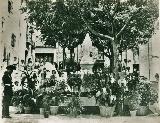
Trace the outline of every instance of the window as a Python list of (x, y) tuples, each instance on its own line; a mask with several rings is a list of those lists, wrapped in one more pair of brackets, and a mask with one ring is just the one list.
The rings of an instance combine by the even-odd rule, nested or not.
[(24, 1), (25, 0), (21, 0), (21, 6), (22, 4)]
[(11, 46), (14, 47), (15, 45), (16, 40), (16, 36), (12, 33), (11, 40)]
[(2, 33), (4, 30), (4, 24), (5, 20), (3, 16), (2, 18)]
[(7, 54), (7, 65), (10, 65), (10, 54), (11, 53)]
[(13, 7), (13, 2), (10, 0), (8, 0), (8, 12), (11, 13), (12, 13)]
[(93, 55), (93, 53), (91, 51), (89, 56), (92, 57)]
[(3, 56), (3, 61), (4, 63), (7, 58), (6, 49), (6, 47), (4, 47)]

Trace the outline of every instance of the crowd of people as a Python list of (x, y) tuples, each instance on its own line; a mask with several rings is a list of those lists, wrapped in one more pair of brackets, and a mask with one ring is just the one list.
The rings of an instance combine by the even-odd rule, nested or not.
[(25, 66), (24, 60), (21, 60), (21, 64), (15, 66), (18, 66), (16, 70), (14, 70), (12, 76), (12, 80), (15, 86), (14, 87), (15, 90), (24, 88), (28, 85), (32, 89), (38, 88), (41, 85), (46, 81), (55, 81), (53, 80), (60, 81), (66, 81), (67, 77), (66, 72), (59, 70), (57, 64), (55, 63), (52, 64), (48, 62), (42, 62), (36, 61), (33, 65), (33, 63), (29, 58), (27, 66), (26, 64)]
[[(34, 62), (30, 59), (29, 58), (27, 63), (26, 65), (24, 60), (23, 60), (19, 63), (16, 62), (12, 65), (6, 67), (7, 71), (5, 72), (4, 73), (2, 78), (4, 89), (3, 108), (3, 117), (5, 117), (9, 118), (9, 106), (13, 92), (18, 90), (25, 89), (29, 88), (33, 90), (37, 90), (41, 86), (43, 85), (47, 87), (48, 86), (55, 86), (55, 85), (60, 83), (63, 81), (67, 87), (65, 88), (71, 92), (73, 91), (73, 88), (72, 88), (74, 84), (78, 87), (78, 90), (81, 90), (80, 89), (84, 75), (87, 74), (96, 74), (100, 76), (100, 81), (102, 78), (100, 74), (102, 74), (102, 69), (97, 69), (96, 72), (92, 70), (85, 70), (79, 69), (77, 72), (77, 68), (75, 71), (70, 72), (70, 75), (78, 75), (80, 79), (79, 79), (78, 83), (76, 83), (77, 79), (73, 84), (73, 78), (72, 81), (68, 81), (73, 77), (69, 77), (67, 69), (65, 70), (58, 67), (57, 63), (54, 63), (46, 62), (42, 60), (37, 60), (33, 63)], [(123, 75), (119, 75), (121, 76), (118, 82), (118, 84), (123, 86), (126, 87), (128, 87), (126, 85), (131, 77), (130, 74), (129, 76), (129, 72), (126, 71), (123, 73), (128, 74), (124, 79)], [(116, 82), (115, 81), (114, 76), (112, 73), (110, 76), (109, 74), (109, 81), (112, 83)], [(133, 74), (132, 78), (135, 78), (136, 80), (138, 73), (137, 75), (136, 70)], [(103, 84), (103, 80), (99, 82), (102, 82)], [(129, 86), (132, 87), (132, 85)], [(9, 87), (8, 85), (9, 83)]]
[(2, 114), (2, 118), (11, 118), (9, 114), (9, 106), (11, 102), (12, 97), (14, 92), (18, 90), (25, 89), (29, 89), (27, 88), (34, 90), (38, 89), (39, 87), (45, 83), (47, 83), (53, 85), (57, 84), (62, 81), (67, 82), (67, 73), (59, 70), (57, 64), (55, 63), (52, 64), (48, 62), (40, 61), (36, 61), (34, 64), (31, 59), (28, 59), (28, 61), (26, 65), (23, 59), (20, 63), (16, 62), (15, 61), (12, 65), (8, 65), (2, 74), (2, 84), (4, 88), (3, 89), (3, 99), (2, 104), (3, 102)]
[[(56, 83), (54, 82), (60, 82), (62, 81), (66, 83), (67, 86), (68, 84), (68, 89), (71, 90), (71, 89), (67, 82), (68, 78), (68, 74), (67, 70), (61, 69), (59, 69), (58, 64), (54, 62), (52, 65), (50, 62), (46, 62), (42, 60), (37, 60), (33, 63), (34, 62), (30, 59), (28, 59), (28, 63), (26, 65), (23, 59), (19, 64), (18, 63), (13, 65), (17, 67), (15, 68), (17, 69), (13, 70), (12, 77), (12, 81), (14, 85), (13, 88), (14, 91), (27, 88), (27, 86), (32, 89), (38, 89), (43, 83), (47, 83), (51, 85), (55, 85)], [(127, 83), (131, 77), (129, 73), (130, 73), (129, 71), (124, 69), (124, 71), (120, 72), (126, 74), (124, 75), (120, 75), (120, 78), (118, 82), (119, 85), (124, 85), (125, 87)], [(79, 74), (82, 81), (84, 74), (88, 73), (93, 74), (94, 71), (90, 70), (81, 70), (81, 69), (78, 71), (69, 72), (72, 74)], [(131, 80), (133, 80), (133, 78), (137, 79), (138, 73), (136, 73), (136, 69), (133, 73), (134, 74)], [(113, 81), (115, 81), (113, 75), (111, 74), (109, 78), (111, 79), (111, 83)], [(100, 74), (103, 71), (99, 71)], [(124, 77), (125, 76), (127, 77)]]

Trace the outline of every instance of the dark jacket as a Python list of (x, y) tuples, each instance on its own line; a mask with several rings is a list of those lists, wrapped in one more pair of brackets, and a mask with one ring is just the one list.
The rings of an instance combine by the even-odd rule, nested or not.
[(4, 95), (8, 95), (12, 96), (13, 95), (12, 84), (12, 78), (10, 73), (6, 71), (3, 76), (2, 79), (4, 87), (4, 92), (3, 90), (4, 94)]

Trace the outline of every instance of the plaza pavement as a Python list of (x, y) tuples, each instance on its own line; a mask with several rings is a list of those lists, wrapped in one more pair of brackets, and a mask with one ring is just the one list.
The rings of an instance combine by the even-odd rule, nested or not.
[(65, 115), (54, 115), (56, 116), (50, 115), (50, 117), (48, 118), (44, 118), (43, 115), (37, 114), (11, 114), (12, 118), (13, 119), (5, 119), (5, 118), (0, 120), (0, 123), (160, 123), (160, 116), (141, 116), (131, 117), (127, 116), (127, 117), (122, 116), (116, 117), (111, 117), (109, 118), (103, 117), (96, 115), (81, 115), (76, 118)]

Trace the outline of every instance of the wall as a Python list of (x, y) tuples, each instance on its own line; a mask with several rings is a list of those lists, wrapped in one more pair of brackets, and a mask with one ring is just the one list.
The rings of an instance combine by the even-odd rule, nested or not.
[(139, 48), (139, 56), (140, 70), (140, 75), (143, 76), (147, 77), (149, 80), (149, 68), (150, 70), (149, 63), (149, 56), (148, 52), (149, 54), (148, 49), (148, 44), (144, 44), (146, 45), (140, 45)]
[(160, 30), (156, 30), (154, 35), (152, 36), (151, 41), (151, 45), (150, 43), (151, 47), (151, 50), (150, 48), (151, 54), (150, 59), (151, 59), (150, 63), (151, 65), (151, 69), (150, 67), (151, 71), (151, 80), (154, 81), (155, 81), (155, 75), (157, 72), (160, 76)]
[[(12, 13), (9, 13), (8, 10), (8, 0), (1, 0), (1, 13), (0, 17), (1, 19), (1, 23), (3, 22), (3, 27), (1, 30), (1, 42), (0, 46), (1, 52), (0, 50), (1, 62), (0, 60), (1, 70), (3, 66), (5, 68), (3, 60), (4, 58), (4, 48), (6, 48), (6, 55), (8, 55), (8, 57), (10, 53), (10, 58), (8, 60), (8, 64), (13, 64), (13, 58), (16, 57), (20, 60), (23, 59), (24, 59), (25, 55), (26, 43), (26, 21), (24, 20), (25, 16), (25, 14), (21, 14), (21, 11), (19, 10), (22, 5), (21, 4), (21, 0), (15, 0), (17, 1), (12, 0), (12, 7), (13, 5)], [(11, 37), (13, 33), (16, 37), (16, 40), (15, 45), (13, 48), (11, 45)], [(2, 19), (3, 18), (5, 19)]]

